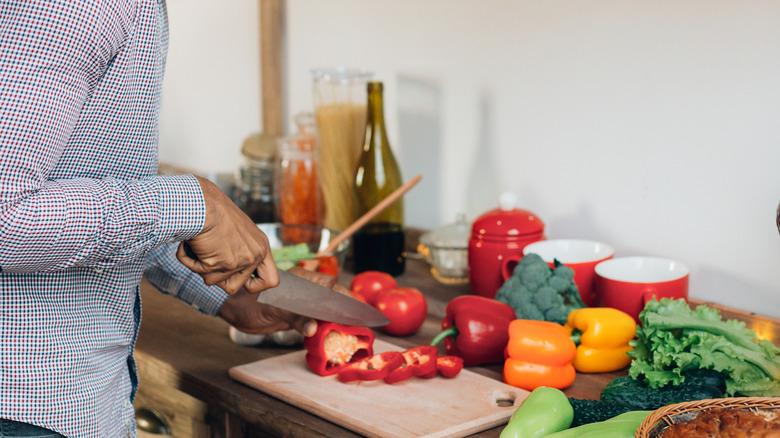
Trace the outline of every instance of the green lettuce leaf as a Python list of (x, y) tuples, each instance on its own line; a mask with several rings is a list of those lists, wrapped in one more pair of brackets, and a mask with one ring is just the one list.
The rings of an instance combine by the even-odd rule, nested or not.
[(642, 325), (638, 328), (636, 338), (630, 342), (635, 349), (628, 353), (633, 359), (628, 373), (631, 377), (645, 381), (649, 386), (655, 388), (671, 384), (677, 385), (683, 382), (682, 372), (693, 369), (711, 369), (722, 372), (726, 377), (728, 395), (767, 396), (780, 396), (780, 347), (768, 341), (758, 339), (755, 331), (747, 328), (744, 322), (737, 320), (723, 320), (718, 310), (701, 304), (692, 310), (685, 300), (662, 299), (650, 301), (640, 315)]

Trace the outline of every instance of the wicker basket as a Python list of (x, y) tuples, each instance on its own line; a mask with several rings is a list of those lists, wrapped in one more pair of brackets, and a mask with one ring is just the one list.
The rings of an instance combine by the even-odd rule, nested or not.
[(636, 438), (657, 438), (665, 428), (678, 422), (688, 421), (701, 412), (717, 409), (743, 409), (756, 411), (780, 409), (780, 397), (726, 397), (728, 398), (708, 399), (674, 404), (662, 407), (654, 411), (640, 424), (635, 435)]

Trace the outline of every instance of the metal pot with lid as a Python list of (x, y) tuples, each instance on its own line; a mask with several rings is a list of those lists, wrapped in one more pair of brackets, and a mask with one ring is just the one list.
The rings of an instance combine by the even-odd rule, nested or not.
[(543, 221), (532, 212), (516, 207), (517, 199), (513, 193), (502, 193), (499, 202), (499, 208), (488, 211), (479, 217), (473, 222), (468, 250), (469, 276), (471, 293), (493, 299), (503, 283), (502, 271), (511, 270), (522, 257), (523, 248), (528, 244), (545, 239)]

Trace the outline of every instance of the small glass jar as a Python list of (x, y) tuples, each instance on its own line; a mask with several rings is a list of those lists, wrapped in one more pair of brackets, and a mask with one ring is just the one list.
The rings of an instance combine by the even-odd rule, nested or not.
[(274, 203), (274, 183), (276, 152), (278, 137), (259, 133), (252, 135), (245, 140), (241, 150), (245, 163), (239, 170), (239, 175), (233, 198), (235, 203), (256, 223), (267, 223), (276, 221), (276, 215)]
[(466, 215), (461, 213), (456, 217), (456, 222), (440, 227), (421, 236), (417, 251), (424, 255), (431, 266), (430, 271), (436, 281), (445, 284), (463, 284), (468, 282), (468, 245), (470, 233), (470, 223), (466, 220)]

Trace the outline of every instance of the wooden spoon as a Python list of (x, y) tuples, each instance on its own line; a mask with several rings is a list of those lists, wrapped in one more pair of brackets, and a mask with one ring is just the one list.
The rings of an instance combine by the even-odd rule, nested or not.
[(368, 222), (380, 213), (403, 195), (421, 180), (422, 175), (418, 175), (397, 189), (380, 202), (374, 207), (359, 218), (340, 233), (331, 241), (327, 247), (317, 253), (316, 256), (320, 257), (330, 253), (344, 240), (352, 235)]

